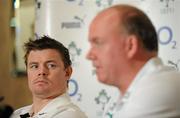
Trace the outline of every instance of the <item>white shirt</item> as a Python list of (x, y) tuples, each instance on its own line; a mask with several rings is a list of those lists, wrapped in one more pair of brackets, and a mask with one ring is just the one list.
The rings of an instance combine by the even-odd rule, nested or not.
[[(72, 103), (68, 95), (66, 94), (62, 94), (64, 95), (59, 96), (51, 101), (40, 111), (35, 115), (31, 118), (87, 118), (87, 117), (77, 106)], [(30, 106), (26, 106), (19, 109), (15, 111), (11, 117), (12, 118), (20, 118), (20, 115), (25, 115), (23, 114), (29, 113), (31, 114), (32, 105), (28, 105)]]
[(107, 106), (111, 106), (111, 110), (110, 108), (105, 108), (107, 109), (104, 114), (103, 118), (107, 118), (108, 114), (112, 118), (180, 118), (180, 73), (169, 67), (163, 65), (160, 59), (158, 58), (151, 58), (138, 73), (125, 94), (122, 98), (120, 97), (116, 103), (116, 104), (112, 109), (112, 104)]

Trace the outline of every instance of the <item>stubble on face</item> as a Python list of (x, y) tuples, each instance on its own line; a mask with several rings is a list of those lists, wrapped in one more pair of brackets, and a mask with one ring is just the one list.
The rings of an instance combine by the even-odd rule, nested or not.
[(93, 21), (92, 23), (91, 23), (89, 36), (91, 40), (92, 38), (102, 40), (98, 42), (103, 42), (103, 48), (96, 49), (96, 51), (95, 53), (97, 58), (95, 59), (91, 59), (93, 62), (96, 68), (97, 76), (99, 81), (106, 84), (113, 85), (117, 84), (116, 80), (118, 76), (120, 71), (123, 67), (120, 68), (121, 65), (118, 63), (121, 61), (123, 54), (123, 49), (124, 51), (123, 45), (123, 41), (121, 41), (124, 37), (119, 34), (124, 33), (123, 28), (123, 26), (121, 29), (120, 21), (119, 17), (120, 17), (118, 13), (113, 10), (109, 10), (99, 14)]
[[(32, 55), (31, 52), (28, 58), (28, 61), (32, 62), (38, 65), (42, 70), (41, 69), (39, 73), (38, 70), (38, 69), (32, 70), (28, 68), (27, 70), (28, 72), (28, 81), (29, 87), (33, 95), (36, 96), (44, 98), (54, 96), (56, 96), (65, 92), (67, 87), (67, 77), (65, 77), (65, 72), (64, 65), (61, 58), (56, 50), (50, 49), (49, 50), (47, 49), (48, 50), (38, 51), (32, 52)], [(50, 68), (47, 67), (50, 66)]]

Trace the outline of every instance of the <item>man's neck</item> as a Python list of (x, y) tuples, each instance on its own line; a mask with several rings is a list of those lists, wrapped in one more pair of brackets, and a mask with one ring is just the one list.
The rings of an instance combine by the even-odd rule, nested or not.
[(131, 83), (132, 83), (139, 72), (146, 63), (148, 60), (148, 59), (145, 61), (138, 61), (131, 63), (127, 66), (125, 67), (129, 69), (126, 70), (128, 70), (127, 74), (126, 74), (122, 77), (121, 78), (123, 79), (119, 80), (118, 84), (119, 83), (120, 83), (118, 87), (118, 88), (121, 92), (122, 95), (124, 95), (129, 87), (130, 87)]
[(33, 101), (32, 110), (31, 108), (32, 113), (36, 114), (37, 113), (43, 109), (52, 99), (53, 98), (46, 98), (48, 99), (40, 98), (33, 97)]

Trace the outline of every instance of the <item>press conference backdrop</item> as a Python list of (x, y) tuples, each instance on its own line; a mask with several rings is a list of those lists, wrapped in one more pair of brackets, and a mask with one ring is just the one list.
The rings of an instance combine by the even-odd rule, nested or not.
[[(48, 35), (56, 39), (66, 45), (70, 51), (72, 61), (73, 69), (73, 74), (69, 84), (69, 94), (74, 102), (79, 105), (82, 110), (91, 118), (100, 118), (104, 110), (105, 106), (110, 100), (111, 97), (115, 99), (119, 96), (118, 92), (115, 88), (103, 85), (97, 81), (95, 71), (90, 62), (85, 59), (86, 54), (89, 48), (88, 39), (88, 28), (91, 20), (97, 13), (103, 9), (115, 4), (119, 4), (123, 3), (132, 5), (136, 6), (146, 12), (151, 19), (156, 28), (159, 38), (159, 56), (163, 58), (164, 63), (169, 65), (179, 70), (180, 68), (180, 49), (179, 42), (180, 35), (179, 31), (180, 23), (180, 17), (179, 13), (180, 9), (180, 0), (37, 0), (36, 3), (35, 32), (36, 30), (35, 36), (39, 37), (43, 35)], [(108, 115), (107, 113), (107, 118), (112, 118), (111, 112), (110, 110)], [(113, 103), (112, 105), (112, 111), (113, 109)]]

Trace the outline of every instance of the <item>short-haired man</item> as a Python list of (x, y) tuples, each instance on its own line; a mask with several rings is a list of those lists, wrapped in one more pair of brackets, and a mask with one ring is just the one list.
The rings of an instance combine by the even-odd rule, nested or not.
[(25, 43), (25, 52), (26, 50), (25, 58), (25, 62), (27, 70), (28, 82), (29, 87), (33, 97), (33, 104), (16, 110), (12, 116), (12, 118), (29, 118), (27, 117), (36, 118), (87, 118), (83, 112), (75, 105), (71, 102), (69, 97), (67, 93), (68, 84), (68, 80), (69, 80), (72, 73), (71, 61), (70, 58), (68, 49), (62, 44), (59, 42), (49, 37), (45, 36), (44, 36), (39, 39), (33, 40), (28, 41), (30, 42)]
[[(171, 68), (163, 65), (160, 58), (159, 59), (157, 55), (158, 51), (158, 41), (157, 34), (153, 25), (147, 15), (140, 10), (132, 6), (128, 5), (120, 5), (116, 5), (106, 9), (101, 12), (95, 17), (90, 26), (89, 33), (89, 40), (91, 47), (86, 57), (93, 62), (93, 65), (96, 69), (97, 76), (99, 81), (108, 85), (114, 86), (118, 88), (122, 95), (118, 100), (114, 109), (111, 113), (112, 116), (113, 114), (113, 118), (180, 118), (180, 75), (178, 72)], [(108, 107), (106, 112), (105, 110), (104, 116), (108, 114)]]

